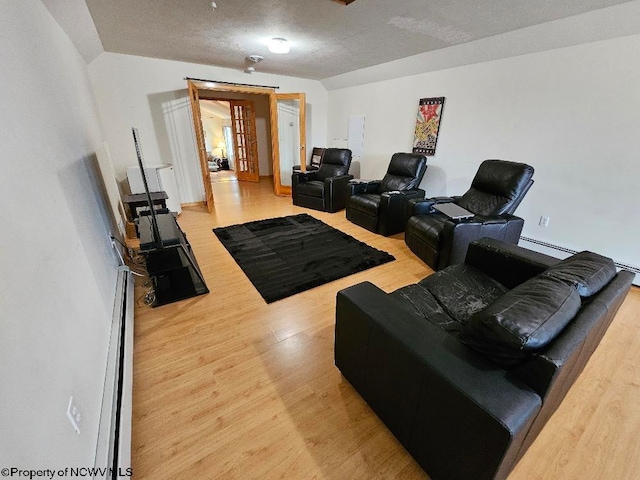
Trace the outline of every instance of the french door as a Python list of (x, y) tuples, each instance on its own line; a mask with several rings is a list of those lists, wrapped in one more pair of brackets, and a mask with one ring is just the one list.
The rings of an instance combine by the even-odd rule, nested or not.
[(250, 101), (230, 100), (232, 130), (235, 156), (235, 168), (237, 177), (239, 181), (259, 182), (259, 170), (257, 148), (257, 140), (254, 103)]

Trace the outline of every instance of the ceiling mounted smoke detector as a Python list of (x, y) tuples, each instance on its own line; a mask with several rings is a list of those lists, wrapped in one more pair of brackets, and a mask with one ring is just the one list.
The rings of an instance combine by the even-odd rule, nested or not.
[(277, 37), (271, 39), (268, 44), (268, 49), (273, 53), (284, 54), (290, 52), (290, 46), (287, 40), (283, 38)]
[(264, 58), (264, 57), (260, 55), (257, 55), (253, 54), (255, 55), (250, 55), (246, 57), (247, 60), (254, 63), (258, 63), (265, 59)]

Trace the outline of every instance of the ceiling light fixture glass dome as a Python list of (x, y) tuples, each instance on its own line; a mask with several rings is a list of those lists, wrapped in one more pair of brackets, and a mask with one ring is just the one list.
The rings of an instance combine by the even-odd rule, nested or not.
[(268, 46), (269, 51), (273, 53), (277, 53), (282, 54), (290, 52), (290, 46), (287, 40), (279, 37), (275, 37), (270, 40)]

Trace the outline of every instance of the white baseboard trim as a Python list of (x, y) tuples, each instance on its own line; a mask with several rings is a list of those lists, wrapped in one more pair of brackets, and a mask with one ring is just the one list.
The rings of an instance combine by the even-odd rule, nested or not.
[(130, 477), (131, 457), (132, 380), (134, 305), (134, 281), (130, 269), (124, 265), (118, 268), (118, 273), (104, 385), (102, 405), (96, 450), (94, 479), (107, 480)]

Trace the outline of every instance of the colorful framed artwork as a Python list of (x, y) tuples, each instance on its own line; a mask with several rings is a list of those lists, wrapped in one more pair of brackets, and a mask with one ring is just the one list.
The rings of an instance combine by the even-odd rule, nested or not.
[(438, 136), (444, 105), (445, 97), (435, 97), (433, 98), (424, 98), (419, 101), (413, 145), (413, 153), (420, 153), (432, 157), (435, 153)]

